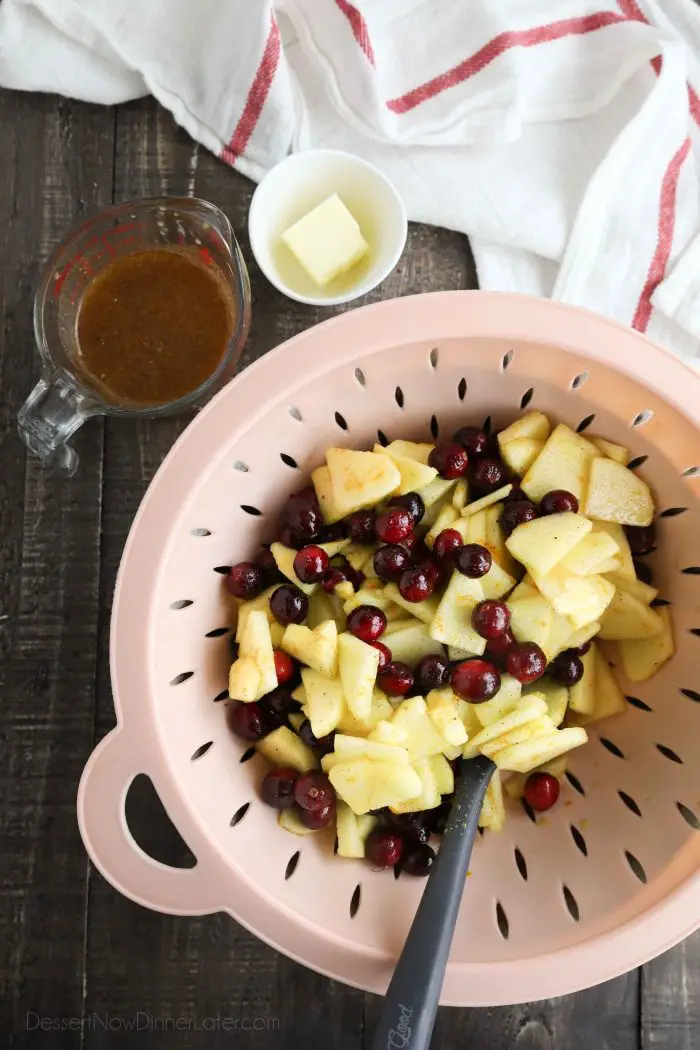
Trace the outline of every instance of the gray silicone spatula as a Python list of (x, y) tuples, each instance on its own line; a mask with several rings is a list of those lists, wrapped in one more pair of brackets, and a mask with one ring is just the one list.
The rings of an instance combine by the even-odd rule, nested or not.
[(381, 1015), (370, 1050), (388, 1050), (400, 1046), (407, 1050), (428, 1050), (439, 1003), (439, 998), (478, 824), (482, 801), (496, 765), (489, 759), (481, 755), (463, 762), (449, 819), (437, 858), (434, 864), (417, 911), (387, 991)]

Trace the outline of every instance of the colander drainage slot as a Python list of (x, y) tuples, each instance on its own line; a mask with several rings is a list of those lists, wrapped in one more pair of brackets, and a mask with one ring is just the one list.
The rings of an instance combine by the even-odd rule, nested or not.
[(682, 574), (691, 575), (700, 575), (700, 566), (688, 566), (681, 570)]
[(700, 820), (692, 810), (681, 802), (676, 802), (677, 809), (681, 815), (691, 828), (697, 831), (700, 830)]
[(212, 535), (211, 530), (204, 528), (193, 528), (190, 532), (191, 536), (196, 538), (203, 537), (201, 538), (207, 537)]
[(263, 512), (258, 508), (254, 506), (241, 504), (240, 507), (246, 514), (253, 516), (262, 516)]
[(432, 414), (430, 422), (430, 429), (433, 439), (437, 440), (439, 433), (439, 424), (436, 415)]
[(177, 600), (171, 603), (169, 607), (171, 610), (178, 611), (187, 608), (193, 604), (193, 600), (181, 599), (182, 600)]
[(624, 853), (626, 859), (633, 873), (643, 884), (647, 884), (647, 876), (644, 868), (641, 862), (629, 851), (625, 850)]
[(250, 802), (246, 802), (236, 810), (231, 819), (229, 826), (234, 827), (240, 823), (246, 815), (250, 806)]
[(690, 689), (682, 688), (680, 691), (684, 696), (691, 700), (695, 702), (700, 703), (700, 693), (694, 690)]
[(462, 377), (459, 382), (458, 387), (458, 396), (460, 401), (464, 401), (467, 391), (467, 383), (466, 378)]
[(641, 455), (631, 460), (628, 465), (628, 469), (634, 470), (645, 464), (648, 458), (648, 455)]
[(389, 439), (383, 431), (379, 429), (377, 432), (378, 443), (385, 447), (389, 444)]
[(192, 678), (195, 672), (193, 671), (186, 671), (188, 672), (183, 672), (177, 675), (168, 683), (172, 686), (176, 686), (182, 684)]
[(571, 383), (571, 390), (576, 390), (580, 388), (588, 379), (591, 373), (587, 370), (580, 373), (574, 377)]
[(351, 898), (349, 909), (350, 917), (354, 918), (360, 906), (361, 900), (361, 885), (357, 884)]
[(242, 461), (238, 460), (233, 463), (234, 469), (240, 472), (248, 472), (249, 468), (247, 464)]
[(693, 628), (689, 629), (688, 633), (695, 637), (700, 637), (700, 628)]
[(661, 512), (659, 515), (660, 518), (667, 518), (676, 517), (684, 513), (689, 509), (686, 507), (671, 507)]
[(514, 856), (516, 865), (519, 873), (526, 882), (528, 878), (528, 873), (526, 861), (521, 851), (516, 847), (514, 850)]
[(579, 779), (571, 772), (567, 770), (564, 774), (571, 785), (581, 796), (585, 796), (585, 791)]
[(502, 370), (503, 372), (507, 371), (514, 357), (514, 352), (511, 348), (503, 357), (502, 360)]
[(571, 834), (575, 844), (584, 857), (588, 857), (588, 852), (586, 840), (580, 830), (573, 824), (570, 827)]
[(695, 465), (685, 469), (682, 473), (683, 477), (693, 478), (700, 475), (700, 466)]
[(225, 689), (220, 692), (213, 698), (213, 702), (217, 703), (229, 699), (229, 694), (228, 689)]
[(232, 566), (228, 565), (222, 565), (220, 566), (214, 567), (213, 571), (220, 574), (224, 575), (228, 575), (230, 571)]
[(349, 427), (347, 422), (344, 417), (340, 412), (336, 411), (334, 417), (337, 424), (342, 430), (348, 431)]
[(533, 809), (524, 797), (520, 799), (521, 801), (523, 809), (526, 814), (531, 821), (536, 824), (537, 822), (535, 811)]
[(360, 385), (364, 387), (366, 385), (366, 381), (365, 376), (362, 370), (358, 366), (354, 372), (355, 377), (357, 381)]
[(507, 940), (509, 936), (509, 923), (504, 909), (500, 901), (496, 901), (496, 919), (499, 931), (504, 940)]
[(297, 867), (300, 857), (300, 852), (296, 851), (290, 858), (285, 869), (285, 881), (289, 879), (294, 873)]
[(596, 417), (595, 414), (591, 414), (583, 418), (578, 425), (576, 429), (578, 433), (582, 433), (592, 424)]
[(211, 748), (213, 745), (213, 741), (209, 741), (199, 746), (191, 756), (191, 761), (196, 761), (203, 757)]
[(294, 458), (286, 453), (280, 453), (280, 457), (283, 462), (289, 467), (293, 469), (298, 469), (298, 464)]
[(301, 422), (303, 417), (298, 407), (291, 405), (288, 407), (288, 411), (291, 417), (297, 421)]
[(618, 794), (621, 800), (630, 811), (639, 817), (642, 817), (642, 813), (636, 801), (628, 794), (622, 790), (618, 790)]
[(646, 423), (652, 419), (654, 414), (652, 410), (644, 410), (637, 414), (630, 424), (633, 427), (637, 427)]
[(216, 638), (221, 637), (229, 633), (232, 629), (228, 626), (221, 626), (223, 627), (216, 628), (206, 633), (205, 636), (207, 638)]
[(490, 434), (492, 429), (492, 420), (490, 414), (484, 420), (482, 425), (482, 429), (486, 434)]
[(626, 696), (626, 701), (632, 706), (638, 709), (643, 711), (650, 712), (653, 710), (647, 703), (639, 698), (632, 696)]
[(244, 751), (239, 760), (240, 764), (247, 762), (255, 756), (257, 752), (255, 747), (251, 746), (245, 751)]
[(432, 368), (437, 368), (439, 356), (439, 351), (437, 347), (430, 350), (429, 359)]
[(572, 918), (577, 922), (580, 920), (580, 911), (576, 899), (570, 889), (566, 885), (562, 885), (562, 890), (566, 906)]
[(656, 743), (657, 750), (666, 758), (678, 764), (683, 764), (682, 758), (672, 749), (662, 744)]
[(599, 739), (602, 746), (612, 754), (617, 757), (623, 759), (625, 758), (624, 752), (613, 742), (607, 738), (601, 737)]
[(534, 388), (530, 387), (522, 396), (520, 404), (521, 410), (524, 410), (530, 403), (534, 395)]

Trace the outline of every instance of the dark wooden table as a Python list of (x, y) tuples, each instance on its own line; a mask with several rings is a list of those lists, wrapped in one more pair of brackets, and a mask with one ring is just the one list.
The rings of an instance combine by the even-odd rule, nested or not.
[[(81, 769), (97, 740), (114, 724), (106, 652), (112, 587), (127, 532), (145, 489), (186, 420), (134, 423), (91, 421), (77, 437), (81, 468), (71, 481), (50, 478), (25, 452), (14, 431), (17, 411), (39, 373), (32, 337), (32, 296), (42, 264), (63, 233), (78, 220), (113, 201), (160, 194), (195, 194), (218, 203), (230, 216), (251, 269), (255, 319), (243, 366), (327, 314), (285, 300), (259, 275), (248, 250), (245, 221), (253, 185), (198, 148), (151, 100), (109, 110), (56, 98), (0, 93), (0, 309), (0, 799), (0, 1046), (70, 1048), (234, 1047), (238, 1050), (359, 1050), (368, 1045), (379, 1000), (328, 981), (278, 955), (224, 915), (178, 919), (145, 911), (117, 894), (89, 865), (76, 828), (75, 795)], [(686, 1050), (700, 1046), (700, 939), (696, 937), (636, 972), (576, 996), (524, 1006), (485, 1010), (441, 1009), (433, 1046), (445, 1050)], [(475, 273), (466, 239), (449, 231), (412, 226), (405, 256), (374, 298), (475, 285)], [(148, 781), (134, 786), (127, 805), (131, 828), (144, 847), (164, 862), (186, 864), (188, 852), (163, 813)]]

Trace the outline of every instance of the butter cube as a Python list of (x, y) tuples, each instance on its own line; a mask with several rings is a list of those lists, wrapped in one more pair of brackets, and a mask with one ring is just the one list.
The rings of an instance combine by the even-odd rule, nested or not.
[(369, 246), (363, 237), (358, 224), (337, 194), (333, 194), (299, 220), (282, 234), (282, 240), (314, 282), (320, 287), (324, 287), (337, 276), (349, 270), (368, 252)]

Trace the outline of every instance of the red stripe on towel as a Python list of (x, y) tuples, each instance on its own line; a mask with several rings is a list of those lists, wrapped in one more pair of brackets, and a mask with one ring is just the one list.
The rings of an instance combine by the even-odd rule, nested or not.
[(367, 25), (362, 14), (355, 5), (346, 0), (335, 0), (337, 6), (342, 13), (347, 19), (349, 23), (354, 37), (361, 49), (372, 66), (375, 66), (375, 58), (372, 47)]
[(264, 106), (279, 62), (281, 47), (279, 27), (273, 17), (262, 57), (239, 119), (228, 145), (222, 150), (221, 157), (225, 162), (232, 165), (245, 150), (257, 124)]

